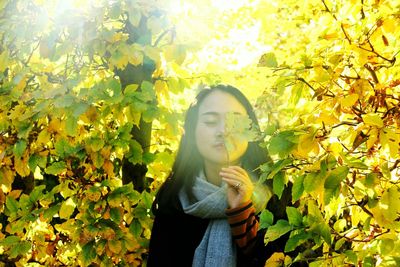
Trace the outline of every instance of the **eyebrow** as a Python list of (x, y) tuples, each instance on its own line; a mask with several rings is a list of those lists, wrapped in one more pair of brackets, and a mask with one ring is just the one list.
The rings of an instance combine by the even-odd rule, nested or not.
[[(204, 114), (204, 116), (208, 115), (219, 116), (220, 114), (220, 113), (213, 111), (207, 111), (209, 112), (205, 112), (199, 115), (203, 116)], [(233, 112), (233, 114), (238, 115), (243, 115), (242, 113), (238, 112)]]

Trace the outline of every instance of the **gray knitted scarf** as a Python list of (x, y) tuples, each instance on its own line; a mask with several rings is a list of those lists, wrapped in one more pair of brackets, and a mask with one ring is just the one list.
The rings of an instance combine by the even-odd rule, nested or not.
[(198, 217), (210, 219), (207, 229), (199, 245), (195, 250), (192, 267), (236, 267), (236, 248), (231, 235), (231, 230), (226, 217), (225, 212), (227, 205), (226, 194), (227, 186), (224, 182), (221, 187), (212, 184), (207, 181), (203, 171), (200, 175), (196, 177), (193, 188), (193, 193), (198, 202), (192, 203), (189, 199), (186, 193), (181, 189), (179, 196), (184, 212), (191, 215)]

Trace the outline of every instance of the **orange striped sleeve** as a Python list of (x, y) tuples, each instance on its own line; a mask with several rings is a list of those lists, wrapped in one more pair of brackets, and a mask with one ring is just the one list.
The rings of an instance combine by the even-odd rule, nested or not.
[(230, 225), (233, 239), (240, 248), (244, 249), (249, 246), (256, 237), (259, 225), (255, 215), (255, 209), (251, 201), (249, 201), (238, 207), (231, 209), (226, 209), (226, 214), (228, 217), (228, 222)]

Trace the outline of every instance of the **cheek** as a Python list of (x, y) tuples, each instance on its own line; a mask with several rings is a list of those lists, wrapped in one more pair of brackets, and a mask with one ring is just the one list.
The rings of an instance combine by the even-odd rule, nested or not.
[(201, 146), (201, 145), (211, 141), (211, 138), (213, 134), (212, 132), (213, 131), (208, 128), (201, 125), (198, 125), (195, 132), (196, 144)]

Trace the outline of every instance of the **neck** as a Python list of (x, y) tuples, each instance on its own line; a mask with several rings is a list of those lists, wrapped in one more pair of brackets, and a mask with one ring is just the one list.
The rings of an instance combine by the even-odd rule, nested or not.
[(223, 165), (219, 164), (212, 163), (208, 162), (205, 162), (204, 165), (204, 170), (207, 181), (215, 185), (220, 186), (222, 180), (219, 174)]

